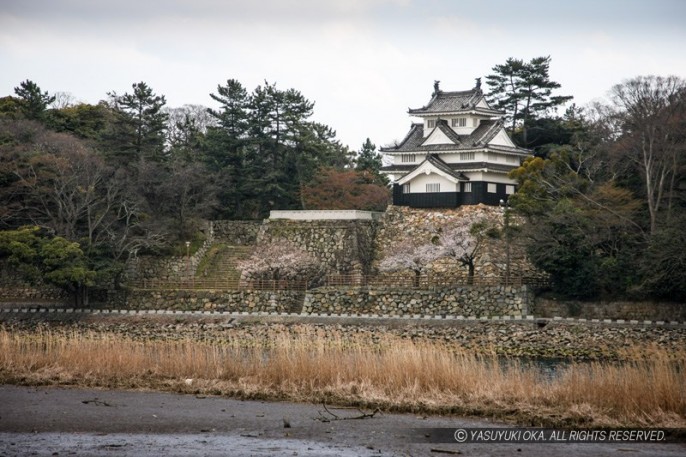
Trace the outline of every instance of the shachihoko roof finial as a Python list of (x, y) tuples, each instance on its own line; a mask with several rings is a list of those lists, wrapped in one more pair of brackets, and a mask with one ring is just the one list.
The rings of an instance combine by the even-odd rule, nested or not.
[(440, 91), (439, 86), (440, 82), (439, 80), (435, 80), (434, 83), (434, 95), (439, 93)]

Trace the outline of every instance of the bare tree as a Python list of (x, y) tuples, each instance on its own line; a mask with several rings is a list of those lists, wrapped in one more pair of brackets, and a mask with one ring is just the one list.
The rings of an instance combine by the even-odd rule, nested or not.
[(69, 92), (60, 92), (62, 91), (53, 93), (54, 101), (50, 104), (51, 108), (58, 110), (70, 107), (76, 105), (77, 101), (75, 97)]
[(686, 140), (683, 131), (686, 120), (686, 82), (678, 77), (641, 76), (612, 87), (611, 98), (615, 112), (622, 125), (623, 134), (617, 145), (621, 157), (632, 162), (642, 177), (649, 214), (651, 235), (656, 232), (660, 213), (666, 208), (667, 220), (671, 217), (671, 212), (680, 169), (684, 164), (684, 152), (686, 148)]
[(167, 127), (167, 134), (169, 147), (181, 143), (188, 143), (188, 134), (195, 132), (203, 134), (206, 133), (208, 127), (217, 125), (216, 119), (209, 114), (207, 107), (201, 105), (187, 104), (177, 108), (170, 108), (166, 107), (162, 110), (168, 114)]
[[(103, 184), (107, 174), (111, 172), (101, 159), (93, 154), (78, 140), (68, 135), (44, 131), (38, 138), (35, 145), (37, 154), (30, 158), (24, 167), (15, 170), (15, 174), (26, 192), (24, 213), (34, 224), (51, 227), (58, 234), (72, 240), (79, 238), (79, 224), (90, 215), (97, 220), (93, 206), (100, 203), (98, 192)], [(89, 225), (97, 224), (96, 220), (90, 220)]]
[(21, 198), (22, 204), (20, 211), (13, 211), (8, 215), (18, 223), (27, 222), (51, 229), (55, 234), (73, 241), (78, 240), (87, 253), (96, 248), (105, 247), (111, 250), (113, 258), (117, 260), (144, 247), (159, 247), (163, 242), (162, 233), (150, 225), (144, 214), (144, 209), (139, 198), (122, 171), (116, 171), (104, 162), (102, 157), (90, 149), (80, 140), (70, 135), (51, 132), (38, 127), (27, 152), (18, 151), (16, 159), (6, 165), (11, 168), (14, 179), (13, 185), (7, 189), (14, 199)]

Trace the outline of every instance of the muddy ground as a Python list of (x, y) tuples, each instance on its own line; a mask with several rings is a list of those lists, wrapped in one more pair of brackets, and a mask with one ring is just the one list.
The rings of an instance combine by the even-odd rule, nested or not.
[(331, 409), (328, 413), (322, 405), (251, 401), (163, 393), (41, 387), (0, 386), (0, 456), (159, 456), (354, 456), (439, 456), (443, 455), (492, 456), (526, 455), (531, 456), (570, 455), (588, 456), (647, 455), (686, 456), (686, 444), (589, 443), (579, 444), (468, 444), (427, 442), (427, 431), (415, 429), (477, 427), (511, 427), (510, 425), (480, 420), (451, 417), (427, 417), (408, 414), (388, 414), (378, 412), (371, 417), (352, 419), (363, 414), (355, 409)]

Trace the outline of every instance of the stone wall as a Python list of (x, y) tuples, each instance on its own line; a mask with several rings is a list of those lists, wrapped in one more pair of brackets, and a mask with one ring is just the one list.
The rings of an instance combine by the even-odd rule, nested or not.
[(257, 241), (258, 245), (286, 240), (307, 251), (324, 263), (329, 271), (333, 273), (350, 273), (357, 272), (368, 273), (374, 253), (374, 242), (376, 234), (377, 222), (373, 220), (299, 220), (274, 219), (276, 220), (265, 220), (260, 230)]
[(243, 221), (221, 220), (211, 221), (211, 240), (215, 242), (223, 242), (232, 245), (237, 245), (246, 246), (255, 245), (262, 221)]
[(590, 319), (611, 319), (669, 321), (686, 321), (686, 304), (674, 303), (644, 302), (596, 302), (562, 301), (537, 296), (532, 305), (532, 313), (539, 317), (576, 317)]
[(203, 290), (151, 290), (135, 289), (111, 295), (107, 305), (131, 309), (152, 309), (194, 311), (209, 310), (239, 312), (269, 312), (322, 313), (358, 315), (362, 314), (395, 316), (432, 315), (477, 316), (519, 316), (527, 314), (530, 304), (530, 294), (525, 287), (485, 286), (464, 286), (464, 287), (429, 290), (420, 290), (385, 288), (323, 287), (304, 291), (269, 291), (247, 290), (225, 291)]
[(5, 284), (0, 285), (0, 302), (29, 302), (66, 303), (74, 300), (65, 290), (48, 286), (37, 286), (21, 283)]
[(279, 219), (302, 220), (378, 220), (383, 213), (379, 212), (356, 210), (271, 210), (269, 220)]
[(300, 313), (302, 305), (304, 292), (292, 291), (235, 291), (189, 290), (132, 290), (117, 296), (118, 306), (128, 309), (151, 309), (189, 311), (213, 311), (246, 312), (293, 312)]
[(145, 280), (173, 281), (180, 280), (189, 280), (194, 277), (198, 266), (211, 244), (211, 240), (208, 240), (203, 243), (202, 247), (189, 257), (183, 256), (155, 257), (157, 256), (142, 256), (130, 258), (127, 262), (126, 269), (126, 275), (127, 281), (134, 281), (141, 282)]
[(12, 268), (3, 261), (0, 264), (0, 302), (39, 302), (68, 303), (73, 300), (68, 292), (60, 288), (46, 284), (30, 284), (13, 272)]
[[(436, 229), (462, 223), (466, 213), (470, 213), (478, 219), (484, 219), (501, 232), (505, 226), (502, 208), (483, 205), (467, 205), (452, 209), (424, 209), (395, 206), (389, 206), (380, 223), (377, 238), (378, 251), (376, 257), (377, 261), (392, 253), (396, 245), (404, 239), (412, 239), (422, 243), (430, 243), (436, 235)], [(502, 235), (499, 239), (486, 237), (481, 252), (475, 263), (475, 276), (483, 278), (503, 277), (507, 270), (507, 255), (508, 243)], [(509, 242), (510, 257), (509, 268), (511, 277), (546, 277), (544, 273), (538, 270), (527, 260), (526, 253), (521, 243), (515, 238)], [(465, 279), (468, 275), (467, 267), (453, 260), (444, 259), (427, 266), (426, 271), (439, 276)]]
[(46, 325), (62, 326), (70, 332), (78, 329), (114, 333), (126, 338), (152, 338), (162, 340), (189, 338), (205, 341), (221, 340), (228, 336), (249, 341), (266, 341), (281, 336), (286, 337), (314, 333), (325, 338), (347, 341), (366, 341), (388, 335), (414, 341), (438, 341), (448, 343), (453, 347), (486, 354), (551, 358), (596, 359), (620, 359), (627, 356), (627, 349), (633, 345), (657, 347), (676, 353), (686, 347), (686, 326), (658, 326), (575, 323), (551, 321), (544, 325), (540, 322), (442, 320), (431, 322), (394, 320), (393, 324), (386, 320), (366, 320), (367, 324), (339, 321), (308, 323), (300, 318), (265, 317), (259, 320), (249, 317), (243, 318), (222, 319), (211, 316), (157, 315), (153, 316), (94, 314), (85, 319), (78, 313), (42, 313), (40, 319), (36, 319), (35, 314), (0, 312), (0, 326), (7, 322), (15, 330), (20, 326), (27, 328)]
[(219, 220), (210, 222), (204, 231), (208, 237), (201, 248), (189, 257), (183, 256), (158, 257), (152, 256), (142, 256), (129, 259), (127, 263), (126, 274), (127, 280), (139, 282), (146, 280), (170, 281), (181, 280), (189, 280), (195, 276), (198, 266), (212, 244), (219, 242), (235, 245), (248, 246), (256, 243), (258, 233), (261, 225), (261, 221), (239, 221)]
[(517, 287), (493, 286), (464, 286), (429, 290), (420, 290), (381, 288), (325, 287), (310, 290), (305, 297), (303, 312), (309, 313), (354, 314), (366, 314), (395, 316), (408, 315), (435, 315), (474, 316), (519, 316), (527, 314), (531, 295), (525, 286)]

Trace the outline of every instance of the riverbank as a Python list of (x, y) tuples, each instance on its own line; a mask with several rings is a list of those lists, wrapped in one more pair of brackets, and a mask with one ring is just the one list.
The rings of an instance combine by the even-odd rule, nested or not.
[[(226, 456), (229, 449), (232, 456), (255, 456), (294, 455), (311, 457), (468, 455), (473, 457), (520, 454), (535, 457), (562, 455), (610, 457), (620, 452), (636, 452), (647, 455), (682, 456), (686, 448), (684, 444), (642, 443), (478, 444), (472, 443), (430, 443), (422, 429), (441, 428), (512, 427), (505, 423), (456, 417), (429, 417), (413, 414), (380, 414), (360, 420), (321, 420), (327, 414), (322, 405), (279, 402), (243, 401), (219, 397), (162, 393), (63, 388), (0, 386), (0, 400), (4, 408), (0, 420), (0, 452), (4, 455), (87, 455), (97, 457), (116, 455), (137, 456)], [(341, 417), (355, 417), (358, 410), (334, 410)]]
[(658, 348), (670, 352), (682, 351), (686, 346), (686, 325), (682, 323), (646, 323), (618, 321), (589, 321), (554, 319), (500, 319), (496, 320), (464, 319), (387, 318), (371, 317), (295, 315), (261, 315), (185, 313), (158, 314), (80, 313), (79, 312), (0, 312), (0, 324), (19, 329), (29, 329), (41, 326), (108, 332), (135, 339), (150, 339), (170, 340), (188, 338), (219, 341), (228, 334), (247, 339), (262, 340), (274, 329), (286, 332), (301, 325), (314, 325), (323, 336), (344, 333), (351, 337), (373, 334), (386, 334), (416, 341), (436, 341), (449, 342), (459, 348), (478, 354), (511, 357), (551, 358), (580, 361), (589, 360), (621, 360), (635, 348)]
[[(0, 382), (35, 385), (66, 385), (91, 387), (163, 390), (184, 393), (227, 395), (239, 398), (301, 401), (364, 407), (373, 410), (496, 417), (521, 424), (543, 426), (686, 426), (686, 366), (682, 333), (668, 334), (664, 329), (641, 328), (643, 345), (632, 344), (626, 337), (629, 327), (605, 330), (619, 332), (608, 350), (618, 362), (569, 363), (553, 377), (528, 364), (520, 363), (518, 359), (503, 359), (497, 349), (499, 342), (525, 338), (501, 322), (496, 326), (411, 326), (238, 322), (222, 319), (183, 319), (172, 316), (110, 316), (76, 320), (76, 315), (56, 320), (21, 319), (3, 322), (0, 332)], [(555, 332), (569, 335), (571, 348), (588, 339), (581, 330), (561, 325)], [(541, 332), (536, 323), (529, 323), (526, 332)], [(550, 346), (551, 336), (536, 337)]]

